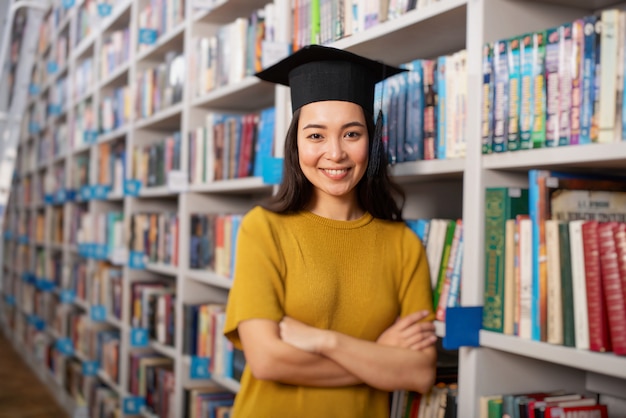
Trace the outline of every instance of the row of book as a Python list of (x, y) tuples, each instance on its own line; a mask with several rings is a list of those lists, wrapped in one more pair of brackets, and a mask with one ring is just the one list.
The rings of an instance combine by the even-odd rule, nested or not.
[[(106, 254), (109, 255), (113, 253), (115, 249), (125, 247), (124, 218), (124, 214), (118, 211), (98, 212), (93, 211), (89, 212), (85, 211), (80, 214), (80, 228), (76, 234), (76, 244), (100, 244), (106, 246), (107, 250)], [(58, 208), (62, 210), (63, 206)]]
[(128, 247), (131, 252), (136, 253), (143, 254), (146, 262), (166, 265), (177, 266), (179, 259), (179, 246), (178, 237), (180, 225), (177, 212), (165, 212), (163, 213), (142, 213), (131, 215), (130, 222), (128, 240)]
[(126, 179), (126, 142), (122, 139), (98, 145), (98, 166), (96, 183), (102, 185), (108, 186), (110, 190), (110, 194), (121, 195), (123, 192), (124, 179)]
[(559, 390), (557, 391), (541, 392), (512, 393), (483, 396), (479, 399), (480, 405), (480, 418), (502, 418), (506, 417), (525, 418), (582, 418), (586, 417), (603, 418), (609, 418), (608, 406), (599, 402), (595, 397), (589, 397), (578, 393)]
[(430, 270), (431, 284), (433, 292), (433, 306), (435, 310), (437, 320), (445, 321), (447, 307), (455, 307), (460, 305), (460, 294), (462, 275), (463, 251), (463, 219), (450, 219), (436, 218), (434, 219), (410, 219), (406, 222), (422, 241), (425, 248)]
[(391, 411), (390, 418), (457, 418), (457, 408), (458, 384), (441, 382), (434, 385), (427, 393), (423, 394), (411, 391), (398, 391), (392, 399)]
[(39, 55), (43, 55), (51, 46), (58, 32), (59, 34), (61, 22), (65, 20), (70, 10), (62, 7), (54, 7), (44, 18), (40, 28), (40, 32), (38, 49)]
[(135, 115), (137, 119), (147, 118), (182, 101), (186, 71), (185, 59), (182, 53), (175, 51), (170, 51), (165, 54), (164, 61), (150, 68), (138, 72), (136, 84)]
[(242, 115), (213, 113), (207, 114), (205, 125), (197, 128), (189, 133), (189, 169), (188, 176), (190, 184), (203, 184), (215, 181), (253, 176), (262, 176), (264, 160), (273, 156), (275, 116), (275, 110), (272, 106), (257, 113), (250, 113)]
[(624, 102), (624, 34), (626, 30), (626, 12), (615, 9), (604, 10), (599, 16), (592, 15), (555, 27), (485, 44), (483, 51), (483, 82), (482, 147), (483, 153), (513, 151), (524, 149), (582, 144), (619, 142), (626, 138), (621, 122), (625, 111)]
[(234, 266), (237, 235), (243, 214), (191, 214), (191, 227), (189, 265), (191, 269), (208, 269), (221, 276), (230, 278), (234, 270)]
[(144, 187), (154, 187), (167, 185), (169, 172), (180, 170), (181, 162), (181, 137), (180, 132), (176, 132), (171, 135), (147, 145), (142, 146), (138, 146), (133, 149), (133, 165), (132, 178), (141, 182)]
[[(159, 37), (173, 30), (174, 28), (185, 20), (185, 0), (149, 0), (139, 12), (139, 28), (140, 32), (139, 47), (139, 52), (149, 49), (151, 45), (155, 43)], [(144, 40), (141, 33), (148, 30), (153, 31), (153, 35), (148, 37)]]
[(184, 416), (190, 418), (200, 418), (204, 417), (221, 418), (227, 418), (231, 417), (232, 410), (235, 396), (232, 392), (229, 392), (217, 387), (205, 387), (203, 388), (186, 389), (184, 392), (185, 396), (185, 409)]
[(610, 351), (622, 355), (626, 355), (626, 291), (620, 278), (626, 274), (626, 266), (622, 261), (626, 246), (626, 180), (587, 175), (536, 170), (530, 170), (528, 189), (508, 188), (491, 188), (486, 191), (485, 234), (485, 292), (483, 328), (530, 339), (597, 351)]
[(174, 363), (173, 359), (166, 357), (154, 352), (148, 351), (141, 351), (129, 353), (129, 391), (134, 395), (145, 399), (145, 406), (149, 412), (154, 414), (160, 418), (166, 418), (170, 416), (170, 409), (174, 407), (175, 403), (175, 388)]
[(76, 31), (75, 43), (74, 47), (78, 46), (79, 44), (91, 34), (96, 25), (99, 16), (97, 8), (97, 0), (83, 0), (77, 9), (77, 17), (75, 21)]
[(126, 86), (115, 88), (108, 93), (104, 93), (100, 103), (99, 126), (99, 132), (104, 134), (113, 131), (126, 125), (132, 119), (132, 90), (127, 84)]
[(466, 114), (467, 88), (466, 51), (462, 50), (456, 53), (439, 57), (432, 60), (417, 59), (402, 66), (409, 71), (388, 78), (376, 85), (375, 98), (375, 115), (379, 109), (383, 111), (383, 139), (390, 164), (409, 161), (454, 158), (461, 158), (465, 157), (466, 140), (464, 135)]
[(174, 328), (176, 316), (176, 289), (169, 283), (161, 281), (143, 281), (131, 283), (131, 323), (133, 327), (145, 329), (149, 339), (168, 346), (174, 346), (175, 332)]
[[(88, 56), (78, 63), (75, 68), (72, 78), (73, 86), (72, 96), (75, 101), (82, 98), (91, 91), (96, 83), (95, 74), (95, 61), (93, 57)], [(55, 102), (61, 104), (66, 103), (66, 101)]]
[(100, 57), (99, 80), (105, 80), (114, 73), (119, 68), (123, 65), (127, 64), (130, 54), (130, 31), (128, 27), (126, 28), (105, 33), (103, 35)]

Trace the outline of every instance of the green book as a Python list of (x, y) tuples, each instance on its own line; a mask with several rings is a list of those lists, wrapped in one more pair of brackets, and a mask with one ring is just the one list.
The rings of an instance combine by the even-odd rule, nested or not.
[(443, 291), (445, 283), (448, 264), (454, 236), (456, 228), (456, 221), (452, 220), (448, 220), (447, 223), (446, 231), (442, 255), (439, 267), (438, 277), (436, 286), (433, 292), (433, 306), (436, 312), (439, 303), (439, 299)]
[(575, 334), (574, 311), (573, 295), (572, 272), (570, 247), (569, 226), (569, 222), (559, 222), (560, 259), (562, 295), (563, 325), (563, 346), (575, 347)]
[(498, 187), (496, 188), (487, 188), (485, 195), (485, 281), (483, 315), (483, 329), (502, 333), (504, 328), (504, 299), (505, 263), (506, 220), (514, 219), (517, 215), (528, 215), (528, 188)]

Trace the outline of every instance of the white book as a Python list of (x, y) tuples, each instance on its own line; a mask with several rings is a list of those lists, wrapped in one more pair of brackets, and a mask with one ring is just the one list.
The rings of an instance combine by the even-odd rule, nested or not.
[(572, 269), (572, 279), (574, 310), (575, 342), (576, 348), (587, 350), (589, 349), (589, 336), (586, 285), (586, 280), (582, 234), (582, 226), (585, 220), (577, 220), (569, 222), (570, 234), (570, 242)]
[(619, 34), (619, 17), (620, 11), (616, 9), (604, 10), (601, 15), (602, 27), (600, 49), (600, 82), (599, 105), (599, 126), (598, 143), (609, 143), (614, 142), (615, 138), (614, 130), (616, 123), (617, 74), (618, 42), (617, 38)]
[(547, 260), (547, 340), (549, 343), (563, 345), (563, 320), (561, 274), (560, 260), (559, 231), (559, 221), (555, 220), (546, 220), (545, 225)]
[(530, 219), (521, 219), (519, 222), (519, 250), (520, 254), (519, 259), (520, 278), (519, 297), (520, 312), (518, 336), (525, 339), (531, 339), (532, 335), (532, 316), (531, 312), (532, 298), (532, 223)]

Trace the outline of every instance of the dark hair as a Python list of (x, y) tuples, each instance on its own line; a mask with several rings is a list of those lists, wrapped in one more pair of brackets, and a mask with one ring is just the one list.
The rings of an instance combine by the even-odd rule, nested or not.
[[(369, 158), (366, 173), (357, 185), (357, 198), (362, 208), (377, 218), (393, 221), (403, 221), (402, 213), (405, 197), (403, 190), (391, 180), (388, 173), (386, 157), (382, 146), (372, 147), (373, 141), (381, 141), (381, 138), (375, 138), (375, 129), (373, 118), (366, 114), (366, 122), (369, 140)], [(297, 133), (300, 114), (300, 108), (294, 112), (286, 137), (284, 148), (283, 179), (276, 194), (272, 196), (261, 204), (265, 209), (278, 213), (290, 213), (299, 211), (304, 209), (311, 199), (313, 187), (302, 171), (299, 161), (297, 142)], [(375, 176), (370, 174), (370, 166), (375, 162), (378, 166), (378, 172)]]

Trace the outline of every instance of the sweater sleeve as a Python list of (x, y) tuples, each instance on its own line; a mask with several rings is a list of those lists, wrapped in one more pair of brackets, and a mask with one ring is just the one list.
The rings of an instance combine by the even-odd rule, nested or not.
[(226, 310), (226, 319), (224, 329), (224, 334), (237, 348), (242, 349), (241, 343), (237, 329), (240, 322), (250, 319), (269, 319), (278, 322), (284, 317), (284, 289), (283, 276), (284, 264), (281, 258), (277, 239), (274, 235), (268, 218), (262, 208), (255, 208), (242, 219), (237, 239), (235, 266), (232, 287), (229, 294)]
[(427, 310), (432, 313), (425, 320), (431, 321), (435, 319), (432, 301), (432, 293), (429, 267), (425, 249), (420, 239), (407, 227), (403, 231), (402, 248), (402, 280), (400, 288), (399, 297), (401, 309), (401, 317), (420, 310)]

